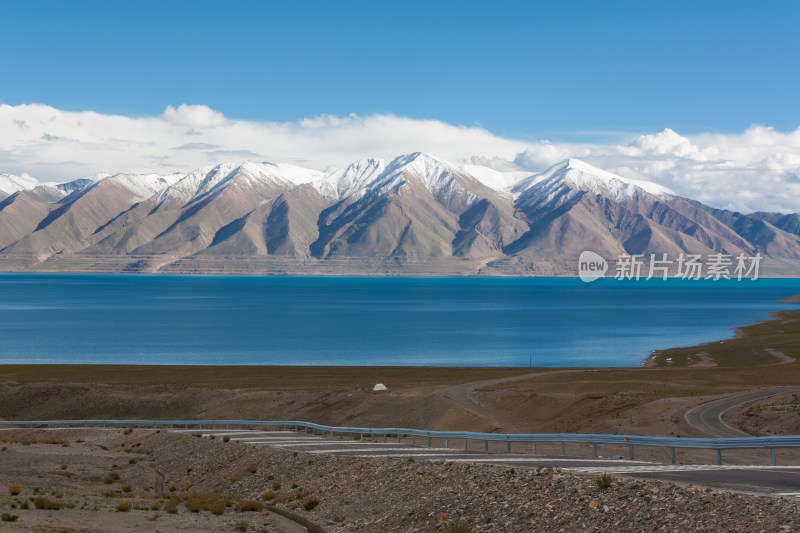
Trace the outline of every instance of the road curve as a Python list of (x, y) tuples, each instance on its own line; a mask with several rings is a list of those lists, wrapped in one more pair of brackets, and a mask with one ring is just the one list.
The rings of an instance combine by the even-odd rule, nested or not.
[(733, 428), (723, 422), (721, 417), (725, 411), (736, 406), (782, 393), (796, 391), (800, 392), (800, 386), (788, 386), (779, 388), (762, 389), (736, 394), (727, 397), (702, 404), (686, 412), (685, 418), (688, 423), (695, 428), (712, 437), (726, 438), (747, 437), (752, 436)]

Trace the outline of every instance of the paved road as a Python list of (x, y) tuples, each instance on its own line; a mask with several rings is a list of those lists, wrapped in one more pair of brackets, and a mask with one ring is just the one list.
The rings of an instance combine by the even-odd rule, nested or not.
[[(201, 433), (205, 436), (213, 434), (218, 438), (228, 436), (231, 440), (256, 445), (267, 445), (312, 454), (342, 455), (354, 457), (391, 457), (441, 461), (497, 464), (536, 467), (560, 468), (567, 472), (594, 474), (607, 473), (634, 477), (662, 479), (744, 491), (800, 497), (800, 467), (749, 465), (696, 465), (666, 464), (620, 459), (609, 459), (477, 452), (451, 448), (429, 448), (410, 445), (406, 443), (373, 443), (369, 442), (329, 440), (309, 434), (284, 431), (236, 431), (232, 430), (212, 431), (205, 430)], [(176, 430), (197, 434), (198, 430)]]
[(785, 392), (795, 391), (800, 392), (800, 386), (783, 387), (757, 390), (733, 395), (703, 404), (692, 409), (685, 414), (685, 418), (689, 424), (710, 436), (723, 438), (748, 437), (752, 435), (737, 430), (724, 423), (721, 418), (725, 411), (739, 405)]

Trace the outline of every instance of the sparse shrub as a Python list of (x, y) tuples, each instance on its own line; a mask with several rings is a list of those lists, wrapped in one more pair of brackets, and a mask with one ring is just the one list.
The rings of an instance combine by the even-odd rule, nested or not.
[(275, 478), (274, 477), (273, 475), (269, 475), (268, 477), (267, 475), (267, 479), (271, 481)]
[(293, 457), (297, 457), (298, 456), (298, 452), (294, 451), (296, 452), (293, 452)]
[(216, 439), (216, 435), (212, 434), (208, 437), (212, 440)]
[(409, 457), (408, 460), (408, 462), (415, 462), (415, 458), (413, 457)]
[(65, 464), (61, 464), (60, 467), (61, 470), (65, 470), (69, 467)]
[(187, 473), (187, 474), (192, 472), (193, 468), (194, 467), (188, 467), (186, 471)]
[(132, 489), (131, 485), (125, 485), (122, 487), (122, 491), (126, 493), (130, 493), (132, 490)]
[(261, 494), (261, 499), (265, 501), (269, 501), (274, 499), (277, 497), (277, 493), (276, 493), (272, 491), (268, 491)]
[(45, 497), (38, 497), (34, 499), (34, 505), (36, 509), (56, 510), (60, 510), (61, 506), (61, 502), (51, 500)]
[(176, 514), (179, 501), (175, 496), (171, 496), (169, 500), (164, 504), (164, 510), (168, 513), (172, 514)]
[(13, 522), (17, 520), (19, 516), (6, 513), (2, 513), (4, 514), (0, 515), (0, 519), (4, 522)]
[(160, 503), (156, 502), (155, 502), (150, 506), (150, 510), (156, 511), (161, 510), (162, 507)]
[(249, 527), (249, 523), (245, 521), (240, 521), (235, 525), (235, 529), (239, 531), (246, 531)]
[(108, 474), (102, 481), (106, 484), (110, 484), (120, 479), (120, 475), (118, 472), (114, 471)]
[(303, 504), (305, 510), (310, 511), (314, 509), (319, 503), (319, 499), (313, 496), (306, 499)]
[(8, 486), (8, 490), (9, 494), (13, 496), (19, 495), (20, 494), (22, 489), (19, 485), (13, 484)]
[(292, 483), (291, 486), (292, 489), (294, 489), (298, 488), (298, 485), (296, 483)]
[(222, 441), (226, 443), (230, 441), (230, 437), (228, 436), (224, 436)]
[(171, 486), (170, 486), (168, 490), (170, 491), (168, 492), (174, 492), (178, 489), (173, 485)]
[(185, 504), (186, 509), (191, 512), (197, 513), (203, 510), (205, 506), (203, 501), (198, 497), (193, 497), (186, 501)]
[(612, 485), (614, 481), (614, 477), (606, 472), (602, 474), (595, 477), (595, 481), (598, 487), (602, 490), (608, 489)]
[(444, 531), (447, 533), (470, 533), (471, 527), (468, 522), (464, 521), (460, 521), (460, 522), (449, 525)]
[(7, 446), (2, 446), (0, 449), (0, 451), (6, 451), (8, 449)]
[(246, 470), (247, 472), (251, 474), (255, 474), (256, 473), (258, 469), (258, 465), (254, 463), (247, 465)]
[(134, 458), (128, 460), (129, 464), (131, 464), (132, 465), (137, 463), (137, 460)]
[(206, 507), (207, 510), (216, 515), (220, 515), (223, 514), (227, 506), (225, 501), (220, 498), (212, 498), (207, 502)]
[(127, 435), (131, 434), (133, 430), (132, 428), (127, 428), (129, 429), (125, 429), (123, 433), (126, 435)]
[(261, 502), (252, 500), (241, 500), (237, 503), (236, 510), (240, 512), (259, 512), (263, 510), (263, 505)]
[(75, 442), (79, 444), (86, 442), (82, 439), (77, 439)]
[(280, 482), (276, 481), (272, 483), (272, 487), (275, 492), (276, 491), (280, 490), (281, 486)]
[(130, 502), (124, 501), (126, 502), (121, 502), (116, 505), (116, 511), (119, 512), (128, 512), (130, 511), (132, 506)]
[(29, 505), (27, 501), (25, 501), (20, 505), (20, 509), (25, 510), (29, 509)]

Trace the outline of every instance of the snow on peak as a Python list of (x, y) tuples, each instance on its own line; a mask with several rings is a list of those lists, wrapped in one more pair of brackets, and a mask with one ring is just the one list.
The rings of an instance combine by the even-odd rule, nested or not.
[(487, 166), (472, 164), (465, 164), (461, 166), (465, 172), (489, 187), (498, 192), (504, 192), (512, 186), (522, 180), (532, 175), (531, 171), (500, 171)]
[(550, 167), (541, 173), (530, 176), (513, 185), (511, 189), (513, 193), (521, 193), (544, 182), (563, 183), (576, 190), (590, 192), (594, 194), (606, 194), (620, 201), (634, 196), (641, 191), (657, 196), (676, 196), (673, 191), (656, 183), (640, 180), (629, 179), (601, 169), (576, 159), (568, 159)]
[(322, 179), (313, 184), (323, 196), (330, 199), (344, 198), (358, 192), (363, 192), (370, 184), (374, 182), (383, 174), (387, 163), (382, 159), (362, 159), (354, 162), (343, 169), (333, 171)]
[(290, 186), (298, 185), (315, 181), (324, 177), (324, 173), (320, 171), (297, 166), (290, 164), (279, 164), (267, 162), (259, 162), (246, 161), (238, 169), (237, 175), (244, 174), (258, 179)]
[(35, 179), (27, 175), (18, 176), (7, 174), (0, 174), (0, 193), (4, 193), (6, 195), (10, 195), (21, 190), (30, 190), (42, 184)]
[(400, 187), (410, 179), (419, 181), (435, 196), (444, 190), (455, 186), (454, 173), (459, 168), (426, 153), (417, 152), (396, 157), (388, 162), (382, 159), (364, 159), (356, 161), (345, 168), (331, 173), (315, 184), (322, 195), (330, 199), (340, 199), (354, 194), (363, 195), (371, 193), (380, 193)]
[(224, 163), (214, 166), (208, 166), (199, 168), (194, 170), (175, 183), (162, 191), (157, 200), (157, 205), (160, 206), (166, 202), (171, 204), (184, 205), (194, 198), (203, 195), (215, 187), (219, 183), (230, 175), (238, 166), (231, 163)]
[(144, 200), (160, 192), (182, 179), (185, 175), (176, 173), (168, 175), (150, 174), (127, 174), (121, 173), (99, 179), (96, 183), (100, 183), (106, 181), (116, 183), (131, 191), (138, 202)]
[(619, 200), (634, 196), (639, 189), (656, 196), (676, 196), (674, 192), (666, 187), (650, 181), (629, 179), (593, 166), (577, 159), (569, 159), (555, 166), (560, 168), (555, 172), (563, 174), (564, 179), (569, 180), (576, 188), (598, 194), (602, 192), (609, 193)]

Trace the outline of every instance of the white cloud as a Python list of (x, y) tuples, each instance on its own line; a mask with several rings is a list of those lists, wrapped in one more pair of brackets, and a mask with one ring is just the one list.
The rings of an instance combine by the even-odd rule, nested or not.
[(192, 105), (182, 104), (176, 108), (168, 105), (162, 116), (164, 120), (172, 124), (194, 128), (200, 128), (213, 127), (225, 125), (227, 121), (222, 113), (216, 111), (204, 105)]
[(656, 181), (683, 195), (715, 206), (747, 212), (757, 210), (800, 212), (800, 130), (781, 132), (765, 126), (753, 126), (738, 134), (712, 134), (682, 135), (670, 129), (635, 136), (626, 143), (552, 143), (546, 140), (534, 142), (499, 137), (480, 127), (452, 125), (435, 120), (413, 119), (391, 115), (343, 116), (324, 115), (286, 123), (233, 120), (205, 105), (168, 106), (161, 116), (133, 117), (100, 114), (92, 111), (68, 112), (40, 104), (12, 106), (0, 104), (0, 173), (31, 174), (44, 181), (64, 181), (103, 172), (187, 172), (199, 166), (248, 159), (289, 162), (320, 169), (339, 167), (362, 157), (389, 157), (422, 150), (456, 162), (482, 163), (503, 170), (520, 167), (536, 172), (567, 158), (577, 158), (627, 177)]

